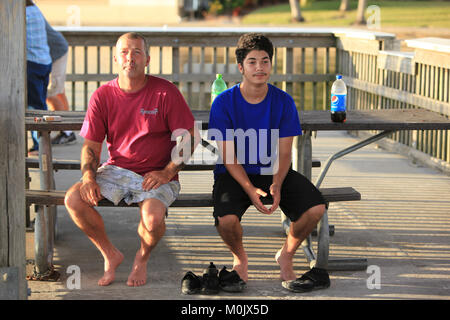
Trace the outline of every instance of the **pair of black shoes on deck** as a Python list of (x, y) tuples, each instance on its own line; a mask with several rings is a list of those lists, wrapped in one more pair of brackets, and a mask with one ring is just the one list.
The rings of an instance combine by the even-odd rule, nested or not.
[(204, 294), (208, 295), (217, 294), (221, 290), (228, 292), (242, 292), (246, 285), (246, 284), (233, 269), (230, 273), (224, 266), (220, 272), (211, 261), (210, 264), (205, 270), (202, 277), (196, 275), (189, 270), (182, 279), (181, 290), (183, 294)]

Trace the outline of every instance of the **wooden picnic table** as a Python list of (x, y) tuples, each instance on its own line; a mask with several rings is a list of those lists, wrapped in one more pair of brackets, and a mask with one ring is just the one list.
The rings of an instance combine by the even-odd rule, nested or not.
[[(319, 187), (333, 161), (391, 134), (396, 131), (407, 130), (450, 130), (450, 120), (435, 112), (422, 109), (384, 109), (380, 110), (348, 110), (346, 123), (332, 123), (329, 111), (301, 111), (299, 115), (303, 131), (303, 135), (296, 137), (294, 141), (293, 152), (293, 167), (311, 180), (312, 156), (311, 136), (313, 131), (328, 130), (380, 130), (380, 133), (338, 152), (331, 156), (324, 165), (315, 184)], [(26, 111), (25, 124), (26, 130), (35, 130), (40, 132), (40, 147), (39, 154), (41, 190), (51, 190), (55, 188), (53, 173), (52, 153), (50, 135), (50, 131), (73, 130), (80, 130), (82, 126), (85, 112), (80, 111), (53, 112), (49, 111)], [(319, 253), (317, 257), (312, 249), (310, 236), (302, 245), (305, 255), (311, 264), (331, 270), (353, 270), (364, 269), (367, 265), (367, 259), (347, 259), (337, 261), (328, 258), (329, 235), (328, 230), (328, 217), (326, 212), (320, 224), (319, 237)], [(36, 217), (35, 232), (47, 233), (50, 242), (42, 244), (47, 252), (53, 252), (53, 243), (52, 226), (56, 217), (56, 211), (54, 206), (47, 206), (49, 220), (45, 223), (43, 213)], [(192, 111), (200, 129), (204, 130), (208, 129), (209, 111)], [(58, 115), (62, 116), (62, 121), (56, 122), (35, 121), (35, 117), (40, 117), (44, 115)], [(289, 226), (289, 220), (282, 213), (282, 225), (286, 231)], [(49, 261), (36, 261), (36, 264), (47, 265)], [(42, 259), (49, 260), (44, 256), (40, 255)]]

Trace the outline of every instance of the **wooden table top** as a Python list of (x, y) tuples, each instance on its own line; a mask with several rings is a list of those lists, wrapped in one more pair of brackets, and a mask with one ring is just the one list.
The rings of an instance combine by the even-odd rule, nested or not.
[[(316, 110), (314, 111), (300, 111), (300, 119), (303, 130), (315, 131), (324, 130), (428, 130), (450, 130), (450, 119), (435, 112), (423, 109), (384, 109), (382, 110), (351, 110), (347, 111), (347, 119), (345, 123), (335, 123), (331, 121), (329, 111)], [(26, 111), (25, 124), (27, 130), (48, 131), (73, 130), (80, 130), (84, 120), (85, 111), (64, 111), (60, 112), (42, 111)], [(209, 110), (200, 111), (194, 110), (193, 114), (196, 120), (202, 123), (202, 129), (207, 129), (209, 118)], [(44, 115), (60, 115), (63, 121), (53, 122), (35, 122), (34, 118), (43, 116)]]

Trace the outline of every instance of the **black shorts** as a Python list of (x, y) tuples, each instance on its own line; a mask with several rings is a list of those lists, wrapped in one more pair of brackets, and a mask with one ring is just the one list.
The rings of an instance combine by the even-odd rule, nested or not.
[[(292, 221), (296, 221), (306, 211), (314, 206), (326, 203), (320, 191), (305, 177), (292, 169), (289, 169), (281, 188), (281, 197), (279, 207), (288, 218)], [(247, 194), (235, 179), (227, 172), (226, 173), (217, 175), (213, 188), (213, 196), (215, 225), (217, 226), (219, 217), (231, 214), (238, 216), (240, 221), (247, 208), (252, 204)], [(266, 192), (269, 199), (271, 199), (269, 188), (272, 183), (273, 175), (247, 175), (254, 186), (259, 188)]]

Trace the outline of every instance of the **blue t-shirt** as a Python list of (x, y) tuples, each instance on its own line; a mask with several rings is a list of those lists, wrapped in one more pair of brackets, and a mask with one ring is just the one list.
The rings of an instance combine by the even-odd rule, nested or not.
[[(235, 154), (238, 161), (243, 167), (247, 174), (271, 174), (277, 154), (278, 138), (302, 135), (302, 130), (294, 101), (290, 95), (275, 86), (268, 84), (268, 92), (263, 101), (257, 104), (248, 103), (243, 97), (240, 91), (240, 85), (238, 84), (220, 94), (213, 102), (210, 113), (208, 135), (208, 139), (220, 141), (234, 140), (235, 146)], [(223, 163), (223, 159), (219, 158), (214, 173), (215, 175), (227, 172)]]

